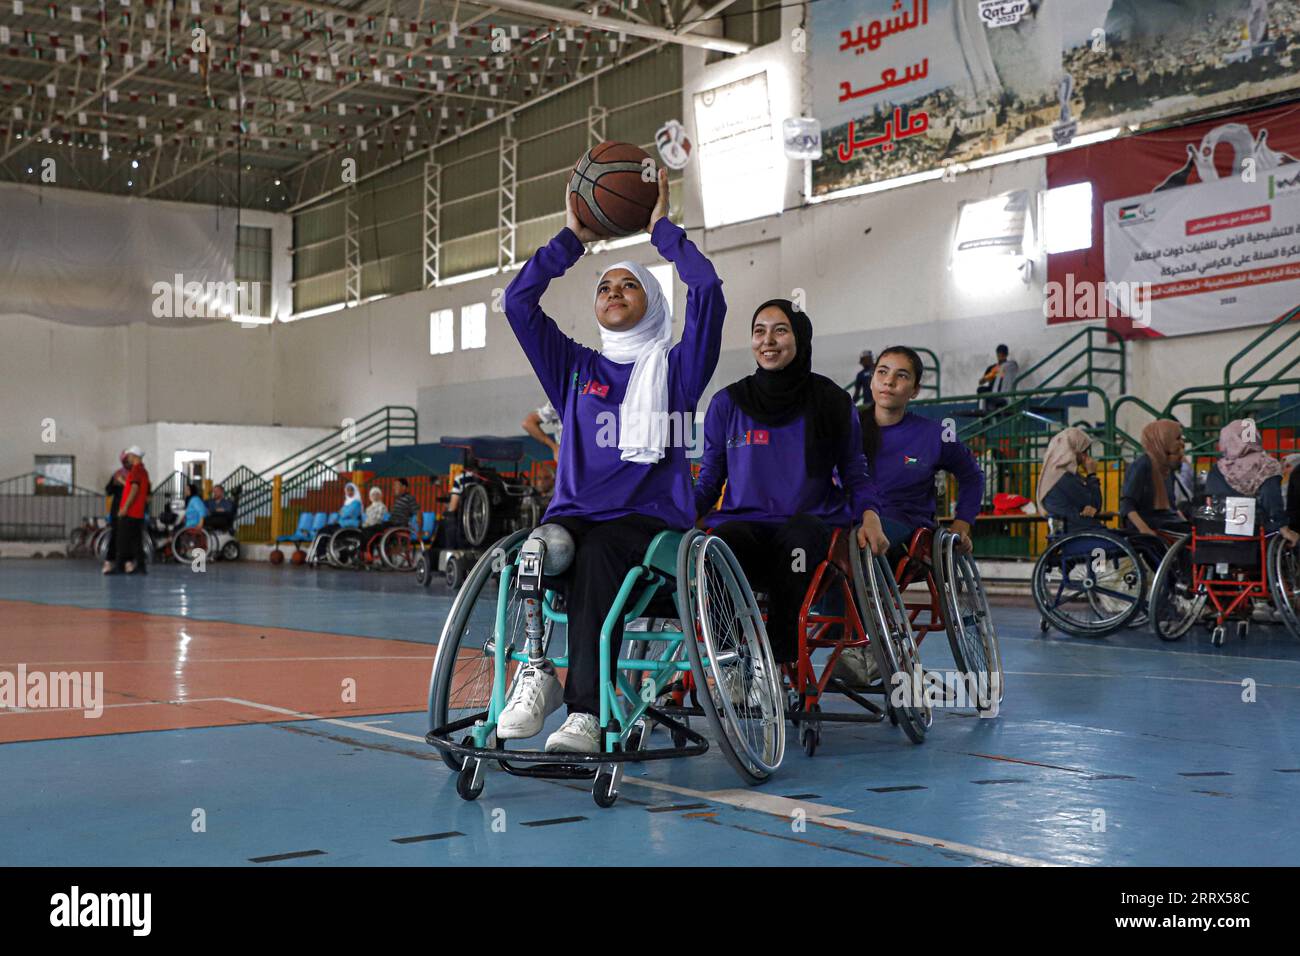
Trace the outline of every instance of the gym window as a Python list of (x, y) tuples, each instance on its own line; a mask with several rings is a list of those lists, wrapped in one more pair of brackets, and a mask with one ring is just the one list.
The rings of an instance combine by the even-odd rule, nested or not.
[(450, 309), (443, 309), (430, 312), (430, 355), (448, 354), (454, 351), (454, 312)]
[(1090, 248), (1092, 244), (1092, 211), (1093, 195), (1091, 182), (1082, 182), (1047, 190), (1043, 195), (1043, 209), (1044, 247), (1048, 255)]
[(486, 303), (481, 302), (461, 307), (461, 349), (467, 349), (485, 348), (486, 330)]

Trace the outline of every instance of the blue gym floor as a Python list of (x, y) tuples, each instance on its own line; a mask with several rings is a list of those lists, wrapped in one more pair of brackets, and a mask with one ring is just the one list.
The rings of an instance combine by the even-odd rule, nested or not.
[[(429, 663), (451, 596), (440, 583), (422, 592), (410, 576), (217, 563), (201, 575), (179, 566), (155, 567), (147, 577), (103, 577), (86, 561), (0, 561), (0, 669), (101, 662), (109, 690), (144, 627), (177, 659), (152, 663), (180, 676), (186, 655), (226, 655), (219, 692), (202, 700), (226, 701), (220, 725), (114, 733), (19, 733), (10, 729), (45, 717), (0, 711), (0, 863), (50, 865), (626, 864), (843, 865), (1294, 865), (1300, 855), (1300, 833), (1289, 823), (1300, 798), (1300, 645), (1278, 625), (1255, 624), (1247, 638), (1213, 649), (1203, 628), (1167, 645), (1143, 629), (1095, 641), (1040, 634), (1037, 615), (1028, 604), (994, 604), (1008, 684), (998, 718), (939, 708), (926, 743), (916, 747), (890, 724), (826, 725), (816, 757), (806, 757), (791, 732), (784, 766), (765, 786), (745, 788), (715, 749), (699, 758), (631, 765), (615, 808), (596, 808), (585, 784), (522, 779), (492, 771), (478, 802), (458, 799), (452, 775), (422, 739)], [(267, 653), (281, 674), (250, 692), (251, 670), (268, 673), (242, 641), (266, 630), (324, 648), (345, 637), (353, 664), (367, 647), (400, 669), (392, 709), (323, 717), (294, 703), (293, 678), (324, 658)], [(23, 640), (19, 620), (82, 627), (44, 656)], [(922, 651), (928, 669), (951, 667), (945, 640), (932, 634)], [(197, 808), (205, 813), (205, 833), (191, 830)], [(1253, 682), (1255, 702), (1243, 702), (1244, 682)], [(175, 704), (171, 697), (121, 705)]]

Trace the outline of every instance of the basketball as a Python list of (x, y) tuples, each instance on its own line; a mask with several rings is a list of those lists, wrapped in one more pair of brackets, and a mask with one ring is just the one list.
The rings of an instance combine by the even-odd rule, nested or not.
[(280, 550), (276, 549), (270, 553), (269, 558), (270, 563), (274, 565), (281, 565), (284, 561), (284, 555)]
[[(623, 237), (646, 228), (658, 197), (658, 184), (653, 175), (648, 182), (644, 177), (648, 153), (635, 145), (617, 142), (602, 142), (586, 152), (576, 165), (570, 180), (569, 191), (577, 194), (577, 216), (582, 225), (603, 237)], [(658, 169), (654, 166), (648, 166), (653, 173)]]
[(291, 555), (290, 560), (291, 564), (296, 565), (301, 565), (305, 562), (306, 556), (305, 552), (296, 549)]

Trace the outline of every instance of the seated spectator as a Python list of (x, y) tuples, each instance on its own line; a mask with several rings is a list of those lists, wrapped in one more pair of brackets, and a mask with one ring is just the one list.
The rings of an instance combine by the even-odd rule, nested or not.
[(409, 525), (412, 517), (418, 514), (420, 510), (419, 502), (409, 490), (409, 484), (405, 478), (396, 478), (395, 483), (395, 498), (390, 511), (389, 524), (400, 527)]
[(1088, 453), (1093, 440), (1080, 428), (1070, 426), (1053, 436), (1045, 452), (1043, 467), (1040, 473), (1036, 497), (1040, 512), (1061, 522), (1065, 532), (1101, 526), (1101, 521), (1096, 517), (1101, 509), (1101, 488), (1097, 473), (1097, 463)]
[(1153, 535), (1158, 528), (1178, 533), (1186, 532), (1187, 524), (1183, 516), (1173, 508), (1174, 494), (1173, 472), (1181, 463), (1185, 449), (1181, 424), (1173, 420), (1157, 420), (1144, 427), (1141, 434), (1141, 442), (1144, 452), (1127, 467), (1121, 493), (1119, 513), (1124, 527), (1131, 527), (1142, 534)]
[(523, 431), (551, 449), (554, 458), (558, 461), (560, 440), (563, 426), (557, 411), (549, 401), (547, 403), (529, 414), (521, 424)]
[(1211, 469), (1206, 481), (1205, 494), (1212, 497), (1231, 496), (1255, 498), (1257, 502), (1256, 522), (1263, 525), (1268, 533), (1276, 532), (1288, 522), (1283, 500), (1280, 463), (1267, 454), (1258, 440), (1253, 421), (1236, 420), (1221, 428), (1218, 446), (1222, 456)]
[(1285, 488), (1285, 496), (1287, 508), (1286, 524), (1279, 530), (1282, 535), (1293, 548), (1300, 542), (1300, 454), (1289, 455), (1283, 469), (1288, 478)]
[(871, 381), (876, 362), (872, 351), (866, 350), (860, 354), (860, 362), (861, 368), (855, 378), (852, 395), (852, 401), (854, 405), (859, 405), (871, 398)]
[(232, 529), (236, 508), (236, 503), (232, 498), (225, 496), (223, 485), (213, 484), (211, 494), (211, 499), (207, 502), (209, 515), (205, 525), (209, 530), (218, 531), (227, 531)]
[(185, 529), (194, 528), (203, 528), (208, 514), (208, 508), (202, 497), (200, 487), (197, 483), (191, 483), (188, 487), (185, 503), (184, 520)]
[(369, 492), (370, 503), (365, 510), (363, 526), (367, 528), (374, 528), (384, 524), (387, 508), (383, 500), (383, 490), (377, 486), (373, 486)]

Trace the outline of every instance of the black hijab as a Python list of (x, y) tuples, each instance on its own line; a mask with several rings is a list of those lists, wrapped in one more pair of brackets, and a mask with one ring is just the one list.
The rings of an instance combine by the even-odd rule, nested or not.
[(829, 476), (848, 440), (847, 430), (852, 403), (847, 392), (825, 376), (812, 372), (812, 328), (810, 318), (787, 299), (771, 299), (758, 306), (751, 321), (751, 331), (758, 314), (768, 307), (777, 307), (789, 319), (796, 342), (796, 355), (788, 365), (776, 372), (757, 367), (754, 373), (728, 386), (727, 391), (735, 404), (746, 414), (760, 423), (771, 426), (785, 425), (799, 417), (804, 418), (806, 472), (810, 477)]

